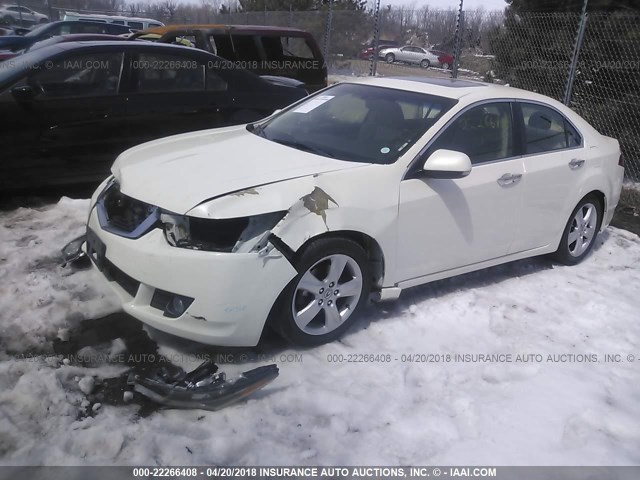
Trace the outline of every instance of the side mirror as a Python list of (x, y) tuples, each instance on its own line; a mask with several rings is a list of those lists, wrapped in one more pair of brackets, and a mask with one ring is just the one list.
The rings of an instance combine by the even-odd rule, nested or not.
[(11, 92), (15, 99), (20, 102), (30, 102), (36, 97), (38, 93), (32, 86), (28, 85), (22, 85), (12, 88)]
[(461, 152), (450, 150), (440, 149), (431, 154), (424, 163), (423, 169), (424, 175), (431, 178), (450, 179), (456, 179), (466, 177), (471, 171), (472, 165), (469, 157), (465, 154)]

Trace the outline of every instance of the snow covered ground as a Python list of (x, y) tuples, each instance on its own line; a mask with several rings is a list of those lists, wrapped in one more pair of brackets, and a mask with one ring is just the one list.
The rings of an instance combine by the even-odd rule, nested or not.
[[(340, 342), (309, 350), (294, 350), (273, 339), (259, 349), (246, 350), (255, 360), (220, 366), (231, 375), (271, 361), (273, 356), (281, 369), (281, 377), (246, 401), (219, 412), (164, 410), (139, 418), (136, 405), (100, 407), (93, 416), (83, 415), (83, 402), (93, 382), (122, 373), (123, 367), (105, 363), (87, 367), (63, 363), (50, 355), (54, 338), (78, 327), (84, 319), (97, 318), (117, 310), (115, 299), (93, 271), (73, 271), (56, 265), (57, 250), (67, 241), (82, 232), (88, 201), (63, 199), (56, 205), (0, 213), (0, 464), (312, 464), (355, 465), (376, 464), (609, 465), (640, 464), (640, 237), (613, 227), (599, 237), (594, 253), (580, 266), (560, 267), (544, 259), (531, 259), (406, 291), (397, 303), (371, 306), (353, 331)], [(155, 333), (161, 352), (186, 366), (197, 364), (195, 355), (217, 351)], [(389, 362), (348, 362), (350, 355), (379, 354)], [(441, 354), (430, 362), (406, 362), (409, 354)], [(478, 354), (502, 356), (495, 362), (478, 361)], [(620, 362), (605, 362), (605, 354), (619, 354)], [(460, 362), (455, 355), (473, 354), (472, 362)], [(231, 352), (239, 360), (244, 351)], [(519, 354), (531, 361), (516, 361)]]

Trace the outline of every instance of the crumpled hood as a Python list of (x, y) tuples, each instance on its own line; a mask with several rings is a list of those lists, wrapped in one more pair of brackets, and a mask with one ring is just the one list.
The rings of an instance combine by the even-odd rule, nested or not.
[(194, 132), (165, 138), (140, 145), (122, 153), (112, 167), (112, 171), (123, 193), (131, 197), (176, 213), (183, 214), (204, 201), (232, 192), (257, 186), (304, 176), (361, 166), (357, 163), (332, 159), (308, 153), (278, 144), (248, 132), (244, 126)]

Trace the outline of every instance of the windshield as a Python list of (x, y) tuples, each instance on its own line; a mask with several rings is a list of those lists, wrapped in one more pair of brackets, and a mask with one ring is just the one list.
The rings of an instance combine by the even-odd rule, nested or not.
[(249, 126), (249, 130), (272, 141), (302, 150), (337, 159), (366, 163), (392, 164), (426, 132), (436, 121), (457, 102), (453, 99), (401, 90), (372, 86), (344, 83), (325, 90), (261, 125)]

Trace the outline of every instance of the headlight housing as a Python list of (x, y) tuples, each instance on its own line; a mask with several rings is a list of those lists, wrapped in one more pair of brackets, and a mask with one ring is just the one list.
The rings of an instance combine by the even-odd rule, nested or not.
[(161, 212), (160, 217), (166, 240), (170, 245), (181, 248), (219, 252), (235, 252), (242, 253), (258, 251), (266, 246), (266, 239), (270, 231), (288, 212), (281, 211), (246, 217), (223, 219), (212, 219), (179, 215), (167, 212)]

